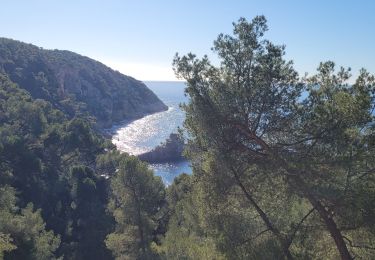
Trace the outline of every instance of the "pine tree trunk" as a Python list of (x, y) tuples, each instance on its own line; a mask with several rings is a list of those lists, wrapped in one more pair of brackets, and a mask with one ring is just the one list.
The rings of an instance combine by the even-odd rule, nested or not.
[(309, 196), (308, 198), (310, 202), (318, 212), (320, 216), (323, 220), (331, 236), (334, 240), (337, 248), (340, 254), (342, 260), (349, 260), (353, 259), (350, 254), (347, 247), (343, 237), (341, 233), (336, 224), (330, 215), (321, 203), (314, 198)]
[(318, 199), (316, 199), (304, 182), (298, 175), (293, 174), (291, 177), (296, 183), (309, 201), (319, 214), (331, 236), (333, 238), (342, 260), (352, 260), (353, 258), (350, 253), (347, 247), (343, 237), (334, 220), (330, 214), (327, 210), (321, 203)]

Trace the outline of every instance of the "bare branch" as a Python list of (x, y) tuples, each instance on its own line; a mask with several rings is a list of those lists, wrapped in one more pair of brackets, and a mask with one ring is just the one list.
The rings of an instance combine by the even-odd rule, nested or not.
[(251, 241), (256, 239), (262, 235), (263, 234), (271, 230), (268, 228), (264, 230), (259, 233), (253, 237), (250, 238), (243, 241), (239, 244), (240, 246)]

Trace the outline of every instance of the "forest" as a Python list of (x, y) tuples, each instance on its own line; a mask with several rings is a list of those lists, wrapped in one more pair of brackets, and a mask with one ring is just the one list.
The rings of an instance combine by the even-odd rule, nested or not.
[[(133, 156), (119, 152), (107, 137), (102, 135), (94, 116), (108, 118), (109, 114), (102, 115), (85, 99), (87, 110), (75, 96), (66, 100), (59, 99), (58, 88), (48, 84), (56, 81), (53, 70), (45, 69), (43, 59), (37, 67), (28, 65), (30, 58), (29, 52), (16, 52), (18, 57), (0, 47), (1, 64), (12, 64), (11, 70), (4, 65), (0, 66), (0, 259), (268, 259), (375, 259), (375, 77), (363, 68), (354, 79), (350, 68), (337, 67), (333, 61), (320, 62), (314, 75), (299, 76), (292, 63), (285, 58), (285, 46), (274, 44), (265, 37), (268, 28), (265, 16), (258, 16), (249, 21), (241, 17), (233, 26), (233, 34), (219, 34), (211, 49), (220, 62), (212, 64), (207, 55), (201, 58), (191, 53), (184, 55), (176, 54), (173, 60), (173, 68), (177, 76), (186, 82), (187, 103), (181, 105), (186, 114), (183, 130), (188, 138), (184, 155), (192, 164), (193, 173), (179, 175), (170, 186), (165, 186), (160, 177), (155, 176), (146, 163)], [(38, 90), (43, 91), (42, 95), (34, 96)]]

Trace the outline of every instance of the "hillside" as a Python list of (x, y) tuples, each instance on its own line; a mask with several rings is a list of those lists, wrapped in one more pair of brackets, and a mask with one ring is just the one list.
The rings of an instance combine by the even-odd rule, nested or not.
[(146, 114), (165, 110), (167, 108), (152, 91), (147, 88), (142, 82), (113, 70), (101, 63), (94, 60), (69, 51), (53, 50), (46, 50), (33, 45), (5, 38), (0, 38), (0, 73), (5, 74), (22, 88), (28, 91), (33, 98), (47, 100), (56, 108), (66, 113), (68, 117), (83, 116), (92, 118), (99, 127), (109, 127), (114, 123), (122, 120), (139, 118)]

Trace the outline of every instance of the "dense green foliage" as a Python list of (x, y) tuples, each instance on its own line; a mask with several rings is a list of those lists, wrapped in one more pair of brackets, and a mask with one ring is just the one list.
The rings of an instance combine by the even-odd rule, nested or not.
[(125, 255), (130, 258), (137, 258), (146, 259), (157, 258), (152, 249), (152, 242), (156, 241), (158, 234), (159, 225), (163, 215), (161, 210), (165, 203), (165, 189), (160, 177), (156, 178), (145, 163), (141, 163), (135, 158), (129, 157), (121, 159), (118, 168), (118, 173), (111, 179), (111, 184), (113, 196), (109, 204), (109, 208), (113, 215), (116, 221), (116, 227), (115, 231), (107, 236), (106, 243), (107, 247), (112, 251), (116, 259), (123, 259)]
[[(119, 176), (113, 179), (113, 200), (121, 201), (119, 207), (136, 208), (139, 203), (127, 204), (120, 197), (133, 191), (129, 190), (121, 192), (116, 180), (121, 177), (124, 171), (132, 176), (129, 180), (140, 177), (144, 174), (146, 179), (142, 179), (136, 184), (143, 197), (151, 199), (142, 211), (143, 218), (154, 216), (158, 210), (158, 204), (163, 201), (164, 187), (159, 179), (155, 179), (150, 171), (136, 159), (123, 155), (112, 156), (105, 152), (113, 148), (110, 143), (98, 135), (84, 118), (68, 119), (63, 112), (54, 109), (48, 101), (33, 98), (26, 92), (13, 83), (6, 76), (0, 75), (0, 119), (1, 123), (0, 132), (0, 239), (1, 256), (7, 259), (50, 259), (63, 256), (64, 259), (111, 259), (112, 255), (104, 243), (107, 236), (115, 227), (116, 213), (114, 217), (106, 211), (110, 196), (108, 179), (120, 167)], [(148, 235), (142, 243), (145, 248), (154, 237)], [(149, 194), (153, 185), (159, 189), (159, 198), (156, 193)], [(150, 222), (147, 230), (148, 234), (153, 232), (154, 225)], [(111, 203), (111, 209), (115, 211), (115, 204)], [(132, 165), (121, 165), (125, 161)]]
[[(173, 63), (176, 74), (187, 81), (186, 93), (191, 98), (184, 108), (187, 116), (185, 125), (190, 137), (187, 155), (193, 163), (194, 173), (190, 179), (175, 183), (175, 189), (183, 191), (179, 198), (166, 235), (165, 248), (166, 254), (189, 259), (203, 258), (190, 255), (185, 248), (191, 243), (205, 251), (209, 250), (214, 260), (220, 254), (229, 259), (277, 259), (282, 256), (288, 259), (347, 259), (358, 258), (369, 259), (375, 254), (375, 199), (374, 159), (375, 155), (374, 102), (375, 79), (363, 69), (354, 84), (347, 84), (351, 71), (341, 68), (337, 73), (333, 62), (321, 63), (316, 76), (300, 79), (289, 61), (284, 60), (284, 47), (275, 45), (263, 38), (267, 28), (265, 17), (259, 16), (251, 22), (241, 19), (234, 25), (234, 35), (219, 35), (213, 47), (221, 62), (219, 67), (212, 65), (206, 57), (198, 60), (192, 53), (182, 57), (177, 55)], [(186, 235), (179, 236), (181, 231), (186, 230)]]
[[(363, 69), (354, 83), (349, 85), (350, 71), (342, 68), (337, 71), (333, 62), (321, 63), (315, 76), (300, 79), (289, 61), (284, 60), (284, 47), (275, 45), (263, 38), (267, 28), (265, 17), (260, 16), (248, 23), (244, 18), (234, 25), (234, 35), (220, 35), (212, 47), (221, 61), (220, 66), (213, 66), (206, 57), (198, 60), (192, 53), (182, 57), (176, 55), (174, 62), (176, 74), (187, 81), (186, 91), (190, 101), (182, 107), (186, 112), (185, 128), (189, 139), (185, 152), (193, 167), (193, 175), (181, 174), (168, 188), (138, 158), (117, 152), (112, 144), (93, 129), (92, 117), (108, 122), (136, 112), (132, 104), (114, 104), (111, 114), (97, 98), (105, 98), (129, 78), (113, 78), (114, 72), (93, 61), (69, 52), (42, 50), (36, 47), (0, 38), (0, 259), (353, 259), (372, 259), (375, 252), (375, 137), (374, 111), (375, 78)], [(83, 94), (87, 84), (102, 93), (95, 97)], [(142, 97), (123, 88), (136, 102)], [(115, 116), (119, 107), (124, 110)]]
[(0, 225), (1, 229), (0, 230), (2, 239), (0, 256), (3, 257), (5, 252), (9, 252), (8, 257), (12, 259), (54, 259), (54, 253), (60, 243), (60, 239), (59, 236), (55, 236), (53, 232), (45, 230), (45, 224), (40, 214), (40, 210), (36, 211), (33, 210), (33, 205), (29, 204), (21, 210), (17, 208), (15, 192), (11, 187), (6, 186), (1, 188), (0, 189), (1, 200), (0, 211)]
[[(36, 259), (51, 259), (51, 254), (56, 253), (57, 256), (71, 254), (74, 259), (78, 254), (95, 255), (109, 255), (105, 248), (103, 241), (111, 222), (107, 222), (103, 228), (101, 216), (105, 215), (105, 211), (107, 199), (105, 195), (106, 185), (102, 179), (94, 175), (88, 167), (93, 167), (97, 154), (104, 151), (105, 144), (104, 140), (95, 134), (88, 124), (82, 119), (76, 119), (68, 120), (62, 112), (55, 110), (49, 102), (42, 100), (35, 100), (4, 76), (0, 76), (1, 97), (0, 110), (1, 117), (0, 140), (0, 161), (2, 198), (4, 202), (1, 206), (1, 219), (5, 221), (0, 224), (0, 230), (16, 248), (5, 256), (11, 259), (26, 259), (26, 256)], [(103, 234), (93, 236), (90, 232), (98, 232)], [(87, 245), (91, 250), (80, 250)], [(33, 211), (33, 207), (43, 210)]]
[[(66, 259), (111, 259), (112, 255), (106, 246), (113, 251), (113, 255), (117, 257), (117, 251), (127, 250), (111, 246), (115, 241), (116, 235), (121, 237), (124, 247), (130, 243), (134, 248), (130, 249), (133, 256), (151, 254), (150, 243), (157, 239), (158, 220), (157, 215), (164, 203), (164, 187), (160, 180), (155, 178), (145, 165), (134, 158), (107, 151), (113, 149), (111, 144), (94, 132), (90, 124), (83, 118), (68, 119), (63, 112), (54, 109), (48, 101), (33, 98), (26, 92), (10, 81), (6, 76), (0, 75), (0, 119), (1, 123), (0, 132), (0, 248), (1, 258), (10, 259), (52, 259), (57, 256)], [(142, 239), (131, 231), (142, 229)], [(115, 174), (110, 190), (107, 178)], [(107, 212), (107, 203), (111, 212)]]
[[(110, 259), (117, 254), (108, 243), (108, 249), (105, 242), (111, 239), (110, 233), (117, 234), (121, 231), (128, 236), (126, 243), (135, 243), (138, 237), (126, 233), (132, 228), (118, 228), (134, 222), (121, 223), (115, 213), (119, 211), (116, 207), (136, 210), (138, 203), (126, 204), (121, 197), (133, 191), (127, 190), (119, 194), (115, 181), (109, 182), (109, 177), (116, 174), (116, 169), (122, 166), (119, 174), (126, 173), (136, 177), (146, 174), (143, 182), (136, 184), (138, 189), (144, 188), (141, 199), (148, 197), (154, 199), (155, 194), (149, 194), (147, 189), (154, 185), (160, 189), (159, 204), (163, 202), (164, 187), (159, 179), (155, 179), (147, 167), (134, 158), (110, 152), (114, 148), (110, 141), (105, 139), (96, 132), (97, 126), (108, 126), (114, 121), (141, 116), (146, 113), (159, 111), (165, 108), (164, 104), (142, 83), (118, 73), (91, 59), (66, 51), (55, 51), (44, 50), (35, 46), (7, 39), (1, 38), (0, 43), (0, 259)], [(149, 225), (145, 231), (144, 241), (141, 242), (143, 255), (148, 249), (152, 241), (159, 239), (155, 230), (159, 226), (156, 218), (153, 224), (148, 219), (154, 217), (160, 207), (154, 206), (153, 210), (146, 208), (158, 203), (152, 199), (145, 209), (141, 209), (142, 216)], [(121, 165), (126, 161), (133, 161), (131, 165)]]

